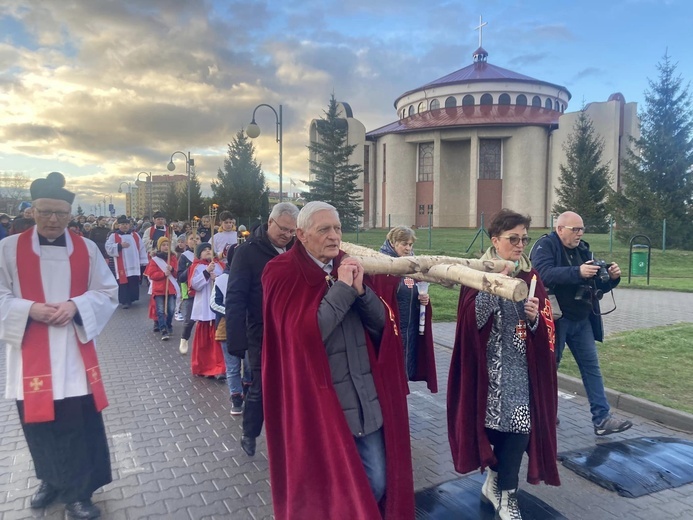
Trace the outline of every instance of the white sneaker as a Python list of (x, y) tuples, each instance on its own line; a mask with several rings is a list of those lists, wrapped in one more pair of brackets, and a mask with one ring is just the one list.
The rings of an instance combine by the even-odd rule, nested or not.
[(184, 321), (184, 316), (180, 313), (176, 313), (174, 319), (177, 321)]
[(482, 501), (490, 504), (494, 510), (498, 509), (500, 501), (500, 492), (498, 489), (498, 473), (488, 468), (486, 470), (486, 479), (482, 487), (481, 494), (482, 492), (481, 499)]
[(500, 494), (501, 496), (500, 503), (496, 511), (496, 520), (522, 520), (522, 518), (517, 499), (517, 489), (513, 490), (502, 490)]
[(188, 341), (187, 339), (181, 338), (179, 346), (179, 351), (181, 355), (187, 354), (189, 348)]

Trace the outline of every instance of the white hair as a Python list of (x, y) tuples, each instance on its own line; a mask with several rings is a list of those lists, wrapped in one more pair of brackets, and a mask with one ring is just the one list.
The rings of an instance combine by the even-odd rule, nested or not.
[(333, 212), (339, 221), (339, 213), (335, 207), (325, 202), (319, 201), (310, 201), (299, 212), (297, 220), (297, 228), (306, 230), (311, 228), (314, 214), (320, 211), (325, 211), (325, 210)]
[(275, 220), (279, 218), (284, 215), (289, 215), (292, 219), (296, 220), (299, 214), (299, 210), (294, 204), (287, 202), (282, 202), (275, 205), (270, 213), (269, 218)]

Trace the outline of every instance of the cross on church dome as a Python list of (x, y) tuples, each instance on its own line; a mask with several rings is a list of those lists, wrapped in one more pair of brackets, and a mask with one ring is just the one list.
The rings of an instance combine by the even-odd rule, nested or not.
[(483, 27), (489, 24), (487, 23), (489, 22), (483, 22), (482, 24), (482, 17), (480, 14), (480, 19), (479, 26), (478, 26), (473, 30), (479, 30), (479, 48), (483, 47), (482, 46), (482, 35)]
[(479, 46), (477, 50), (473, 53), (473, 59), (475, 63), (483, 62), (487, 61), (488, 54), (482, 46), (482, 32), (484, 26), (488, 25), (488, 22), (482, 22), (482, 15), (480, 18), (479, 25), (473, 29), (479, 31)]

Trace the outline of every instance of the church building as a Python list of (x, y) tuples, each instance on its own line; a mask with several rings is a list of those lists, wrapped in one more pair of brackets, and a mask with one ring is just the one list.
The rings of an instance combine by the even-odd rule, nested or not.
[[(347, 128), (349, 144), (357, 145), (351, 160), (364, 166), (358, 187), (363, 189), (363, 227), (385, 227), (397, 225), (447, 227), (478, 227), (484, 218), (487, 226), (491, 216), (504, 207), (531, 215), (535, 227), (548, 227), (551, 223), (551, 209), (556, 199), (555, 191), (559, 184), (560, 166), (566, 162), (564, 144), (573, 131), (578, 112), (567, 112), (571, 96), (567, 87), (532, 78), (488, 63), (488, 53), (480, 46), (473, 54), (473, 64), (400, 95), (394, 102), (396, 121), (367, 132), (346, 102), (339, 105)], [(615, 93), (607, 101), (590, 103), (585, 107), (596, 132), (604, 141), (602, 160), (612, 170), (611, 184), (614, 189), (620, 188), (620, 165), (632, 137), (640, 137), (636, 103), (626, 103), (621, 93)], [(319, 138), (319, 120), (314, 120), (310, 129), (311, 142)]]

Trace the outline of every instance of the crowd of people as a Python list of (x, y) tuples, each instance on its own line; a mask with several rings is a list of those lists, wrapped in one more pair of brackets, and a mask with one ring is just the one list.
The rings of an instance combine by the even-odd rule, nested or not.
[[(91, 501), (92, 492), (111, 481), (110, 460), (101, 410), (108, 404), (93, 342), (118, 306), (127, 311), (138, 301), (142, 284), (147, 283), (152, 330), (165, 342), (172, 337), (174, 319), (184, 322), (178, 352), (189, 355), (193, 375), (226, 380), (233, 415), (242, 415), (241, 448), (252, 458), (264, 424), (275, 518), (414, 519), (414, 493), (407, 403), (408, 381), (425, 381), (431, 393), (438, 391), (431, 325), (432, 303), (425, 287), (410, 277), (366, 274), (360, 261), (340, 249), (342, 233), (338, 211), (328, 203), (313, 201), (300, 209), (285, 201), (274, 206), (266, 222), (243, 234), (229, 212), (202, 217), (199, 226), (168, 222), (160, 211), (152, 215), (152, 221), (87, 216), (71, 220), (74, 194), (65, 189), (65, 177), (55, 172), (31, 183), (32, 207), (14, 222), (0, 214), (0, 341), (8, 351), (6, 397), (17, 401), (18, 413), (40, 484), (30, 506), (39, 510), (60, 499), (70, 518), (98, 518), (100, 511)], [(588, 396), (596, 436), (624, 432), (632, 423), (614, 418), (606, 401), (595, 345), (604, 335), (596, 291), (610, 292), (621, 280), (617, 263), (603, 270), (591, 260), (581, 217), (568, 211), (557, 218), (555, 231), (543, 237), (528, 255), (530, 217), (506, 208), (493, 217), (488, 230), (492, 244), (481, 259), (505, 261), (504, 275), (524, 281), (531, 288), (528, 298), (517, 302), (465, 287), (461, 290), (447, 396), (449, 442), (455, 469), (462, 474), (477, 470), (487, 473), (480, 495), (501, 520), (522, 518), (516, 495), (522, 458), (528, 454), (527, 482), (560, 485), (557, 464), (557, 366), (566, 345), (576, 358)], [(399, 225), (389, 231), (380, 251), (391, 258), (414, 255), (415, 230)]]

